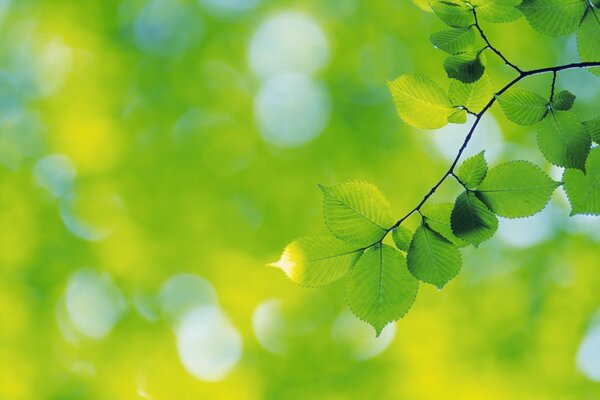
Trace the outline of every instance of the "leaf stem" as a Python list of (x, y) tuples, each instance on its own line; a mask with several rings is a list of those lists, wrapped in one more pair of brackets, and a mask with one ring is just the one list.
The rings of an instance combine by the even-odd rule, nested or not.
[(553, 71), (553, 76), (552, 80), (550, 98), (549, 103), (551, 103), (553, 101), (555, 93), (555, 88), (557, 76), (557, 72), (555, 71)]
[(475, 6), (471, 10), (473, 14), (475, 22), (473, 26), (477, 29), (481, 37), (487, 45), (480, 51), (482, 51), (488, 48), (503, 60), (505, 63), (507, 65), (516, 71), (520, 74), (523, 74), (523, 71), (517, 66), (509, 61), (501, 52), (491, 45), (484, 32), (479, 24)]

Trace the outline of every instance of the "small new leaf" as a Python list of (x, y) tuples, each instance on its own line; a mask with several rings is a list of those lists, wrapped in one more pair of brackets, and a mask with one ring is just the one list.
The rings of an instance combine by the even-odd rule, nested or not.
[(600, 144), (600, 116), (593, 119), (583, 122), (583, 123), (589, 134), (591, 138), (595, 143)]
[(430, 37), (432, 44), (437, 48), (449, 54), (455, 54), (473, 50), (473, 45), (475, 44), (476, 38), (475, 31), (470, 27), (466, 28), (455, 28), (434, 33)]
[(484, 150), (476, 155), (469, 158), (464, 161), (459, 169), (457, 175), (460, 180), (467, 188), (472, 189), (476, 188), (484, 179), (488, 170), (488, 166), (484, 156)]
[(408, 251), (409, 246), (413, 236), (413, 232), (407, 228), (400, 225), (392, 230), (392, 237), (395, 244), (398, 249), (404, 251)]
[(535, 93), (519, 87), (513, 87), (498, 97), (498, 101), (507, 118), (513, 122), (522, 125), (533, 125), (542, 120), (548, 111), (547, 102), (543, 97)]
[(574, 113), (570, 111), (557, 111), (551, 110), (541, 122), (537, 125), (537, 136), (539, 148), (547, 160), (553, 164), (561, 167), (576, 168), (584, 171), (586, 159), (590, 149), (591, 143), (590, 135), (587, 130)]
[(567, 90), (562, 90), (556, 94), (552, 102), (551, 103), (551, 107), (555, 110), (566, 111), (570, 110), (573, 106), (576, 96)]
[(468, 27), (474, 24), (474, 17), (471, 11), (471, 7), (467, 5), (464, 1), (458, 0), (431, 0), (430, 5), (435, 14), (445, 23), (449, 26), (459, 28)]
[(287, 277), (301, 286), (310, 287), (317, 287), (325, 285), (339, 279), (347, 273), (361, 256), (363, 250), (330, 236), (310, 236), (298, 239), (288, 245), (278, 261), (269, 265), (281, 269)]
[(494, 95), (494, 89), (492, 83), (486, 73), (479, 80), (473, 83), (469, 84), (464, 83), (458, 80), (451, 80), (449, 91), (449, 96), (451, 101), (454, 106), (462, 106), (475, 113), (479, 113), (490, 101)]
[(547, 205), (553, 192), (559, 184), (551, 179), (538, 167), (531, 163), (524, 161), (512, 161), (497, 166), (491, 169), (477, 189), (478, 197), (497, 215), (508, 218), (520, 218), (530, 216), (539, 212)]
[(347, 298), (351, 311), (359, 318), (374, 326), (377, 337), (387, 324), (403, 317), (411, 307), (416, 297), (418, 290), (418, 282), (408, 271), (405, 257), (397, 250), (390, 246), (384, 244), (380, 244), (366, 250), (353, 269), (347, 284)]
[(460, 272), (462, 262), (460, 253), (456, 246), (424, 224), (422, 224), (415, 232), (414, 236), (407, 254), (407, 259), (408, 267), (413, 276), (424, 282), (432, 284), (441, 289), (454, 277)]
[(563, 36), (574, 32), (579, 25), (586, 11), (587, 5), (587, 0), (523, 0), (519, 8), (526, 18), (531, 26), (540, 33), (551, 36)]
[(456, 200), (451, 217), (451, 223), (454, 234), (464, 240), (476, 246), (493, 236), (498, 227), (498, 220), (496, 216), (482, 201), (478, 199), (474, 192), (468, 191), (464, 191)]
[[(580, 26), (579, 27), (577, 35), (578, 51), (582, 61), (596, 61), (600, 60), (600, 10), (597, 4), (595, 9), (590, 8)], [(587, 69), (596, 75), (600, 75), (600, 67)]]
[(586, 164), (586, 173), (575, 169), (566, 169), (563, 174), (564, 188), (572, 207), (571, 216), (579, 214), (596, 215), (600, 215), (600, 148), (593, 148), (589, 155)]
[(408, 74), (400, 77), (393, 81), (388, 83), (391, 92), (399, 115), (405, 122), (414, 127), (422, 129), (437, 129), (445, 126), (448, 122), (448, 117), (455, 112), (446, 92), (436, 83), (427, 77), (421, 74)]
[(323, 193), (323, 203), (325, 222), (330, 231), (335, 237), (358, 246), (368, 246), (382, 239), (395, 222), (389, 202), (377, 187), (364, 181), (352, 181), (329, 187), (319, 186)]
[(458, 247), (464, 247), (469, 245), (469, 243), (457, 237), (453, 232), (451, 226), (451, 214), (454, 206), (452, 203), (426, 204), (420, 209), (424, 219), (424, 222), (427, 226)]
[(485, 67), (483, 61), (483, 55), (479, 52), (467, 52), (449, 56), (444, 62), (444, 68), (449, 78), (452, 78), (460, 81), (464, 83), (472, 83), (477, 81), (481, 78), (485, 71)]

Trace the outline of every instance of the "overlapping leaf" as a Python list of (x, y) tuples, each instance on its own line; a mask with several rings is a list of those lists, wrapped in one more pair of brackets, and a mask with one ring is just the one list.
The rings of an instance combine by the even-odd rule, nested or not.
[(571, 109), (574, 103), (576, 96), (567, 90), (562, 90), (555, 95), (551, 103), (551, 107), (556, 110), (567, 111)]
[(586, 11), (587, 5), (587, 0), (523, 0), (519, 8), (533, 28), (541, 33), (551, 36), (560, 36), (572, 33), (577, 29)]
[(446, 92), (436, 83), (427, 77), (421, 74), (408, 74), (400, 77), (393, 81), (388, 83), (391, 92), (399, 115), (405, 122), (414, 127), (424, 129), (437, 129), (445, 126), (448, 122), (448, 117), (455, 112)]
[(472, 189), (476, 188), (484, 179), (487, 173), (488, 169), (487, 163), (484, 157), (484, 150), (476, 155), (469, 158), (464, 161), (459, 169), (457, 175), (460, 180), (467, 188)]
[(424, 282), (432, 284), (439, 288), (443, 288), (449, 281), (459, 273), (462, 262), (460, 253), (456, 246), (436, 232), (430, 229), (427, 225), (423, 224), (416, 230), (407, 255), (407, 259), (408, 267), (413, 276)]
[(460, 81), (464, 83), (471, 83), (475, 82), (481, 78), (485, 71), (483, 55), (479, 52), (466, 52), (449, 56), (444, 62), (444, 68), (449, 78), (452, 78)]
[(507, 118), (512, 121), (520, 125), (532, 125), (542, 120), (548, 111), (547, 102), (543, 97), (535, 93), (519, 87), (513, 87), (498, 97), (498, 101)]
[(392, 237), (395, 244), (398, 249), (404, 251), (408, 251), (409, 246), (413, 236), (413, 232), (407, 228), (402, 226), (397, 226), (399, 227), (394, 228), (392, 232)]
[(445, 23), (449, 26), (459, 28), (468, 27), (474, 24), (474, 17), (471, 10), (471, 7), (467, 5), (464, 1), (456, 0), (431, 0), (430, 5), (435, 14)]
[(470, 191), (464, 191), (456, 200), (451, 217), (451, 224), (454, 234), (464, 240), (476, 246), (493, 236), (498, 227), (498, 220), (496, 216), (482, 201), (478, 199), (475, 193)]
[(361, 246), (368, 246), (380, 240), (395, 223), (388, 200), (374, 185), (361, 181), (351, 181), (331, 187), (319, 186), (323, 193), (324, 215), (326, 224), (333, 235), (342, 240)]
[(350, 308), (356, 316), (372, 325), (375, 329), (378, 336), (387, 324), (403, 317), (413, 304), (418, 291), (418, 282), (408, 271), (405, 257), (397, 250), (390, 246), (384, 244), (380, 244), (366, 250), (354, 267), (350, 275), (347, 286), (347, 297)]
[(497, 23), (502, 23), (514, 21), (523, 16), (517, 7), (521, 2), (521, 0), (472, 0), (471, 3), (473, 5), (478, 16), (490, 22)]
[(593, 119), (583, 122), (583, 123), (589, 134), (591, 138), (595, 143), (600, 144), (600, 116)]
[(360, 257), (363, 251), (347, 243), (330, 236), (310, 236), (296, 240), (288, 245), (278, 261), (269, 265), (279, 268), (293, 281), (302, 286), (311, 287), (323, 286), (340, 278), (348, 272)]
[[(582, 61), (600, 61), (600, 6), (596, 6), (595, 8), (590, 7), (586, 15), (579, 28), (577, 35), (578, 50)], [(600, 67), (587, 69), (596, 75), (600, 75)]]
[(552, 110), (546, 116), (537, 126), (537, 136), (539, 148), (548, 161), (555, 165), (570, 168), (585, 169), (585, 163), (591, 144), (590, 136), (587, 130), (574, 113), (570, 111), (556, 111)]
[(519, 218), (533, 215), (540, 211), (547, 205), (554, 190), (559, 184), (551, 179), (538, 167), (531, 163), (524, 161), (513, 161), (502, 164), (490, 169), (486, 177), (477, 190), (480, 199), (494, 212), (500, 216), (510, 218)]
[(563, 174), (564, 187), (572, 207), (571, 215), (583, 214), (594, 215), (600, 215), (600, 148), (593, 148), (589, 155), (586, 164), (586, 170), (585, 175), (582, 171), (574, 169), (566, 169)]
[(451, 215), (454, 205), (451, 203), (426, 204), (421, 209), (421, 213), (424, 218), (424, 222), (427, 226), (458, 247), (464, 247), (470, 244), (469, 243), (457, 237), (453, 232), (451, 226)]
[(492, 83), (486, 73), (480, 79), (473, 83), (467, 84), (457, 80), (452, 80), (450, 84), (449, 95), (452, 104), (456, 106), (463, 106), (470, 110), (471, 112), (478, 113), (490, 102), (494, 95), (494, 89)]
[(429, 37), (433, 45), (443, 51), (450, 54), (455, 54), (468, 51), (472, 51), (476, 40), (476, 35), (474, 30), (470, 27), (466, 28), (455, 28), (434, 33)]
[(467, 114), (466, 110), (462, 109), (457, 109), (452, 115), (448, 117), (448, 122), (458, 124), (462, 124), (466, 123), (467, 119)]

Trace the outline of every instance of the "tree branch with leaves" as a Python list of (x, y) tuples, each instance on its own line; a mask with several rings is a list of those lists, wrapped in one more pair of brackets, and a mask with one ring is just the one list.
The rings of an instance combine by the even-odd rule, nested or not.
[[(415, 300), (420, 282), (442, 288), (460, 272), (462, 263), (460, 248), (471, 245), (476, 246), (493, 236), (498, 226), (498, 217), (523, 218), (536, 214), (545, 208), (556, 188), (563, 185), (572, 207), (571, 215), (580, 214), (600, 215), (600, 148), (592, 147), (592, 142), (600, 144), (600, 116), (582, 123), (572, 109), (576, 96), (567, 90), (556, 91), (557, 76), (562, 71), (582, 68), (600, 76), (600, 0), (431, 0), (430, 9), (450, 28), (430, 35), (432, 45), (448, 54), (443, 66), (451, 82), (447, 92), (427, 76), (417, 73), (401, 76), (388, 84), (399, 115), (407, 124), (420, 129), (439, 129), (450, 123), (466, 123), (468, 114), (472, 114), (475, 119), (449, 168), (414, 208), (398, 219), (394, 218), (388, 200), (374, 185), (361, 181), (351, 181), (331, 187), (321, 186), (325, 222), (332, 235), (301, 238), (287, 245), (279, 261), (270, 265), (278, 267), (292, 280), (302, 286), (320, 287), (348, 275), (346, 295), (350, 308), (356, 316), (372, 325), (378, 336), (387, 324), (404, 316)], [(458, 164), (484, 115), (497, 102), (509, 120), (519, 125), (535, 126), (540, 151), (551, 164), (564, 168), (562, 182), (555, 182), (539, 167), (527, 161), (515, 160), (489, 168), (482, 152)], [(480, 19), (492, 23), (511, 22), (523, 16), (540, 33), (551, 36), (569, 35), (577, 31), (578, 50), (582, 61), (542, 68), (526, 70), (509, 61), (488, 39), (480, 23)], [(496, 92), (486, 70), (486, 49), (501, 60), (518, 75)], [(430, 204), (430, 199), (450, 176), (465, 189), (453, 203)], [(549, 73), (552, 77), (547, 97), (520, 87), (519, 83), (529, 77)], [(421, 225), (413, 232), (401, 224), (416, 213), (421, 217)], [(382, 243), (390, 233), (396, 248)]]

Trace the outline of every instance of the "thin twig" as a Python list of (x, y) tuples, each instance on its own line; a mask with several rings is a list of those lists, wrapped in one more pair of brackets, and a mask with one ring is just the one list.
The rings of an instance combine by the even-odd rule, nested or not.
[(555, 88), (557, 76), (557, 72), (555, 71), (553, 71), (553, 76), (552, 80), (550, 98), (550, 102), (552, 102), (554, 98), (555, 92)]
[(491, 45), (484, 32), (480, 26), (478, 20), (476, 10), (474, 7), (471, 9), (473, 14), (475, 22), (473, 26), (477, 29), (481, 37), (484, 41), (486, 43), (486, 47), (483, 48), (482, 51), (486, 48), (488, 48), (501, 58), (505, 63), (505, 64), (509, 66), (519, 73), (519, 74), (523, 74), (523, 71), (517, 66), (509, 61), (501, 52)]

